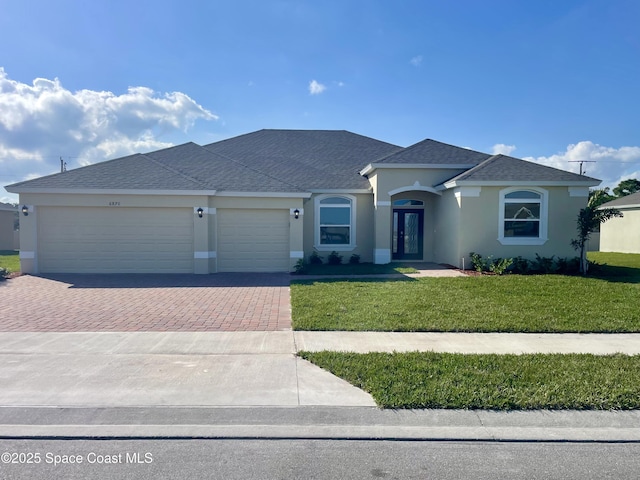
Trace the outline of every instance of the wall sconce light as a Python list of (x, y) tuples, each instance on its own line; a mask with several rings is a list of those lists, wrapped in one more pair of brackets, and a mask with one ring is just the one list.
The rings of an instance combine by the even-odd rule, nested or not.
[(196, 211), (198, 215), (199, 218), (202, 218), (203, 216), (204, 211), (202, 207), (199, 207)]
[(300, 212), (299, 209), (295, 209), (293, 212), (294, 216), (295, 219), (299, 219)]
[(29, 212), (29, 208), (25, 205), (24, 204), (21, 210), (24, 216), (28, 216)]

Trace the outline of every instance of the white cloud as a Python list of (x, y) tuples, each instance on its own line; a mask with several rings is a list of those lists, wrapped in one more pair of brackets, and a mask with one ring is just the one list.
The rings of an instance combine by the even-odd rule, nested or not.
[(158, 93), (147, 87), (132, 87), (125, 93), (119, 95), (108, 91), (81, 90), (74, 92), (66, 89), (58, 79), (36, 78), (31, 85), (10, 79), (4, 69), (0, 66), (0, 165), (12, 176), (4, 175), (0, 176), (2, 184), (27, 178), (28, 173), (39, 172), (46, 175), (59, 167), (59, 156), (78, 159), (68, 162), (68, 168), (135, 152), (163, 148), (171, 145), (158, 139), (163, 134), (188, 131), (197, 120), (215, 120), (219, 118), (182, 92)]
[(601, 187), (612, 187), (617, 185), (620, 180), (628, 178), (639, 178), (640, 154), (640, 146), (625, 146), (618, 148), (608, 147), (596, 144), (590, 141), (582, 141), (575, 144), (570, 144), (564, 152), (560, 152), (550, 156), (532, 157), (524, 157), (524, 159), (561, 169), (579, 172), (579, 162), (584, 160), (583, 169), (587, 175), (603, 180)]
[(326, 86), (320, 83), (315, 80), (312, 80), (309, 84), (309, 91), (311, 95), (318, 95), (322, 93), (326, 90)]
[(517, 150), (515, 145), (497, 144), (496, 144), (492, 147), (492, 154), (497, 155), (497, 154), (510, 155), (513, 151)]
[(421, 66), (423, 60), (423, 56), (421, 55), (417, 55), (411, 59), (409, 63), (415, 67), (417, 67)]

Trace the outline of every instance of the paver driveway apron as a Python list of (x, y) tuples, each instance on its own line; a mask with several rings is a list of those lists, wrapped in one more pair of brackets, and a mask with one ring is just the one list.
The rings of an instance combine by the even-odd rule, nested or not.
[(69, 332), (100, 331), (271, 331), (291, 329), (289, 274), (245, 274), (223, 273), (208, 275), (183, 275), (169, 274), (85, 275), (65, 274), (41, 276), (25, 275), (0, 283), (0, 331)]

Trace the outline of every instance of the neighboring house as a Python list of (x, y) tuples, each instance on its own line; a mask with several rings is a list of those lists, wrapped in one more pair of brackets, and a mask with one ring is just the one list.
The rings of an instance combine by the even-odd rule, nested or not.
[(233, 271), (290, 271), (298, 260), (316, 251), (325, 258), (335, 250), (347, 260), (357, 253), (363, 262), (428, 261), (461, 266), (471, 251), (497, 257), (576, 256), (570, 244), (579, 210), (586, 205), (589, 187), (600, 184), (599, 180), (502, 155), (492, 155), (429, 140), (405, 148), (344, 131), (263, 130), (203, 146), (190, 143), (145, 154), (138, 154), (7, 186), (7, 191), (20, 194), (20, 208), (27, 206), (28, 216), (21, 215), (21, 260), (24, 273), (71, 272), (158, 272), (207, 273)]
[(14, 250), (15, 245), (14, 240), (15, 235), (14, 231), (15, 215), (18, 208), (12, 205), (0, 202), (0, 250)]
[(622, 212), (623, 217), (613, 218), (603, 223), (600, 227), (600, 251), (607, 252), (636, 253), (640, 253), (640, 193), (635, 193), (630, 195), (619, 198), (601, 205), (601, 208), (615, 207)]

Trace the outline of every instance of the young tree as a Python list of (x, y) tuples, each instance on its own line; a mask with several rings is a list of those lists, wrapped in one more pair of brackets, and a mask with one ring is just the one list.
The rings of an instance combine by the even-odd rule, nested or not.
[(580, 273), (586, 275), (588, 268), (586, 245), (592, 233), (598, 230), (600, 224), (614, 217), (621, 217), (624, 215), (618, 209), (612, 208), (599, 208), (600, 200), (599, 195), (594, 195), (589, 198), (588, 206), (580, 210), (577, 222), (578, 238), (571, 241), (573, 248), (580, 251)]

